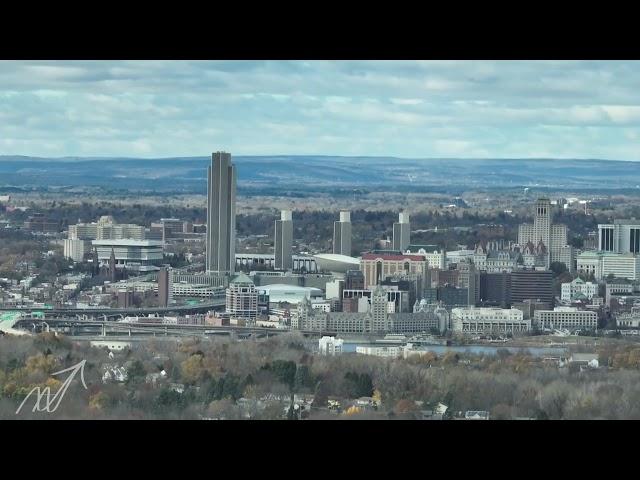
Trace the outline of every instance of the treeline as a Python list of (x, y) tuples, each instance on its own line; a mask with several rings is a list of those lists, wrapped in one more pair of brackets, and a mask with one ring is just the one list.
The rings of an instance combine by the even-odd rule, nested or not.
[[(580, 367), (560, 368), (524, 353), (487, 356), (462, 355), (452, 352), (439, 356), (432, 353), (404, 361), (351, 354), (332, 357), (316, 356), (310, 353), (308, 340), (294, 333), (264, 340), (233, 342), (226, 340), (185, 340), (181, 342), (152, 340), (110, 357), (106, 351), (50, 334), (27, 338), (0, 337), (0, 418), (14, 418), (17, 407), (34, 387), (58, 389), (65, 378), (50, 375), (86, 359), (84, 374), (87, 390), (75, 381), (54, 413), (31, 413), (32, 405), (21, 414), (21, 418), (193, 418), (244, 418), (239, 399), (258, 400), (269, 396), (281, 399), (251, 413), (252, 418), (272, 419), (296, 416), (286, 411), (288, 398), (295, 394), (313, 395), (311, 418), (324, 418), (328, 415), (326, 405), (330, 398), (346, 401), (362, 397), (375, 397), (381, 402), (377, 412), (362, 414), (379, 418), (417, 418), (420, 409), (431, 408), (440, 402), (448, 406), (450, 412), (487, 409), (493, 419), (527, 418), (548, 419), (640, 419), (640, 347), (636, 344), (610, 341), (598, 348), (602, 369), (581, 371)], [(102, 381), (105, 366), (126, 368), (127, 378), (123, 382)]]

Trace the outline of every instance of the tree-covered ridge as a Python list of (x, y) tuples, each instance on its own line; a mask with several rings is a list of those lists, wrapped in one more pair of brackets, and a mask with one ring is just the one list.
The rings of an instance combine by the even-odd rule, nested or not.
[[(487, 410), (493, 418), (584, 419), (640, 419), (640, 345), (609, 339), (597, 347), (601, 369), (586, 371), (573, 365), (563, 368), (524, 353), (476, 356), (450, 352), (440, 357), (432, 353), (408, 359), (388, 359), (352, 354), (330, 357), (313, 355), (310, 341), (294, 333), (257, 341), (197, 340), (141, 342), (131, 349), (112, 353), (51, 334), (41, 334), (34, 337), (0, 337), (0, 419), (14, 418), (17, 407), (34, 387), (58, 389), (65, 378), (52, 377), (52, 373), (86, 360), (84, 376), (88, 389), (84, 389), (78, 381), (73, 382), (56, 413), (31, 412), (32, 402), (19, 414), (20, 418), (173, 419), (221, 418), (225, 419), (374, 418), (418, 418), (422, 410), (433, 409), (439, 402), (448, 406), (450, 415), (469, 410)], [(302, 416), (291, 401), (301, 396), (309, 399), (311, 409)], [(371, 410), (355, 406), (355, 400), (362, 398), (376, 406)], [(127, 374), (118, 380), (108, 374), (118, 370)], [(337, 411), (330, 406), (341, 405)]]

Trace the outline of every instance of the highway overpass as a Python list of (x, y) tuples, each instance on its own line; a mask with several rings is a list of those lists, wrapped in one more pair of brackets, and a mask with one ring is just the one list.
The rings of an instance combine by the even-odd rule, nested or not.
[(19, 312), (27, 314), (35, 312), (41, 312), (47, 317), (56, 317), (68, 315), (93, 316), (97, 317), (142, 316), (153, 314), (186, 313), (205, 313), (208, 311), (224, 309), (225, 305), (225, 298), (220, 298), (213, 301), (191, 305), (184, 305), (164, 307), (136, 308), (62, 308), (45, 309), (33, 307), (21, 308), (0, 307), (0, 311), (4, 311)]
[[(197, 336), (230, 335), (241, 337), (251, 336), (255, 337), (270, 336), (289, 332), (293, 330), (264, 327), (228, 325), (224, 326), (176, 324), (103, 321), (95, 320), (83, 320), (76, 318), (53, 318), (47, 319), (26, 317), (16, 321), (12, 328), (35, 333), (43, 331), (56, 331), (73, 337), (82, 336), (99, 336), (103, 338), (114, 335), (137, 336), (141, 335), (152, 336)], [(336, 335), (336, 332), (300, 331), (304, 336)]]

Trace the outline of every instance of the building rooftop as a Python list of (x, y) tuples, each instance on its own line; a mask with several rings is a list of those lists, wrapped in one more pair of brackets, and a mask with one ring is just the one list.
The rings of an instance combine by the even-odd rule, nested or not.
[(229, 282), (232, 284), (254, 284), (250, 277), (243, 273), (241, 273), (237, 275), (233, 277), (233, 279)]
[(145, 240), (123, 239), (114, 240), (106, 239), (100, 240), (92, 240), (92, 245), (97, 246), (133, 246), (142, 247), (147, 246), (162, 247), (164, 243), (160, 240)]
[(384, 254), (370, 253), (366, 253), (362, 255), (362, 260), (375, 260), (379, 259), (393, 261), (411, 260), (414, 261), (425, 261), (424, 257), (420, 255), (404, 254)]
[(574, 362), (589, 362), (593, 360), (598, 360), (599, 356), (595, 353), (575, 353), (571, 356), (570, 360)]

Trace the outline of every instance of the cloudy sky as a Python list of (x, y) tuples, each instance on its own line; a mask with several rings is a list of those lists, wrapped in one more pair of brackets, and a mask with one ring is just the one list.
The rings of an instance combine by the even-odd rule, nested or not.
[(37, 62), (0, 61), (0, 155), (65, 156), (125, 156), (144, 157), (205, 156), (216, 150), (227, 150), (236, 155), (312, 154), (335, 155), (378, 155), (417, 158), (440, 157), (519, 158), (538, 157), (640, 160), (640, 62), (494, 61), (81, 61)]

